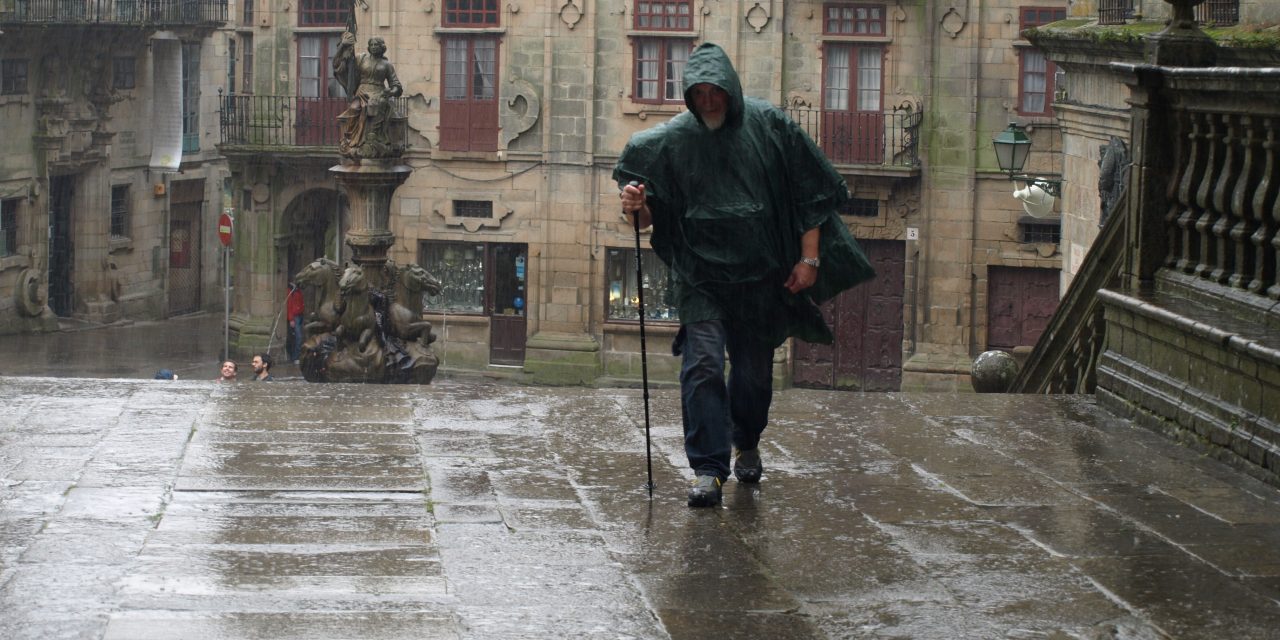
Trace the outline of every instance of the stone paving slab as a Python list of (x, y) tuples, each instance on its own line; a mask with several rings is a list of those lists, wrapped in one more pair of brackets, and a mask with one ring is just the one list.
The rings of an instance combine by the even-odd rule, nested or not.
[(728, 482), (722, 508), (693, 510), (683, 504), (687, 484), (676, 391), (656, 390), (650, 405), (655, 496), (647, 495), (643, 402), (638, 391), (510, 387), (483, 380), (442, 380), (427, 387), (268, 384), (0, 377), (0, 553), (0, 638), (460, 638), (1042, 638), (1049, 639), (1275, 638), (1280, 617), (1280, 491), (1100, 412), (1089, 397), (779, 392), (763, 446), (766, 480), (757, 486)]

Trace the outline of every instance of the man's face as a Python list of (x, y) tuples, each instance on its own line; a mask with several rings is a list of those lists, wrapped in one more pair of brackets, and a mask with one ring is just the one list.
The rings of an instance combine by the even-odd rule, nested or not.
[(222, 362), (221, 371), (222, 378), (233, 378), (236, 374), (236, 367), (234, 363), (230, 361)]
[(706, 126), (713, 131), (718, 129), (723, 125), (727, 112), (729, 100), (727, 92), (713, 84), (705, 83), (697, 83), (691, 89), (694, 108)]
[(254, 356), (251, 361), (251, 365), (255, 373), (261, 373), (265, 368), (262, 358), (259, 356)]

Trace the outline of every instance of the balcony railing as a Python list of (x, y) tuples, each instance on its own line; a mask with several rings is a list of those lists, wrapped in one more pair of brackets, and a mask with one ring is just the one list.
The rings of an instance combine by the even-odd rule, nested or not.
[(887, 112), (864, 112), (834, 111), (796, 107), (783, 107), (789, 116), (810, 135), (833, 163), (840, 165), (867, 165), (914, 168), (919, 166), (918, 149), (919, 128), (922, 118), (921, 105), (908, 103)]
[(1099, 0), (1098, 5), (1098, 23), (1101, 25), (1117, 25), (1124, 24), (1126, 20), (1132, 18), (1134, 14), (1133, 4), (1134, 0)]
[(1195, 7), (1195, 16), (1198, 23), (1203, 24), (1212, 24), (1216, 26), (1226, 26), (1238, 24), (1239, 18), (1239, 0), (1206, 0), (1201, 4)]
[[(220, 99), (221, 144), (225, 147), (243, 146), (256, 149), (304, 147), (335, 151), (341, 139), (341, 129), (336, 117), (347, 108), (348, 102), (345, 98), (319, 98), (267, 95), (222, 95)], [(402, 148), (407, 145), (407, 98), (397, 98), (391, 120), (391, 139), (399, 142)]]
[(0, 0), (0, 24), (102, 24), (125, 25), (202, 25), (226, 23), (228, 14), (228, 0)]
[[(1205, 0), (1195, 7), (1195, 20), (1201, 24), (1213, 24), (1217, 26), (1225, 26), (1238, 24), (1239, 18), (1239, 0)], [(1135, 13), (1134, 8), (1135, 0), (1098, 0), (1098, 25), (1117, 25), (1124, 24), (1126, 20), (1134, 18)]]

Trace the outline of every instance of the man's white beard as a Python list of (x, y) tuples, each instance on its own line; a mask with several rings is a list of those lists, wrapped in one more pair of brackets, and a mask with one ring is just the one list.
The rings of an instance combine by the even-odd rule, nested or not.
[(714, 116), (708, 115), (704, 115), (702, 119), (704, 124), (709, 130), (714, 131), (718, 130), (724, 123), (725, 115), (722, 113)]

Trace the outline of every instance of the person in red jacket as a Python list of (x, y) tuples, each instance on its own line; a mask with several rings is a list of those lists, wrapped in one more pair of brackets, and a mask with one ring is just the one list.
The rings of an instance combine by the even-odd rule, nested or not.
[(291, 334), (286, 341), (286, 348), (289, 360), (295, 364), (299, 361), (303, 342), (303, 324), (305, 313), (303, 294), (294, 282), (288, 282), (289, 292), (286, 298), (286, 311), (287, 321)]

